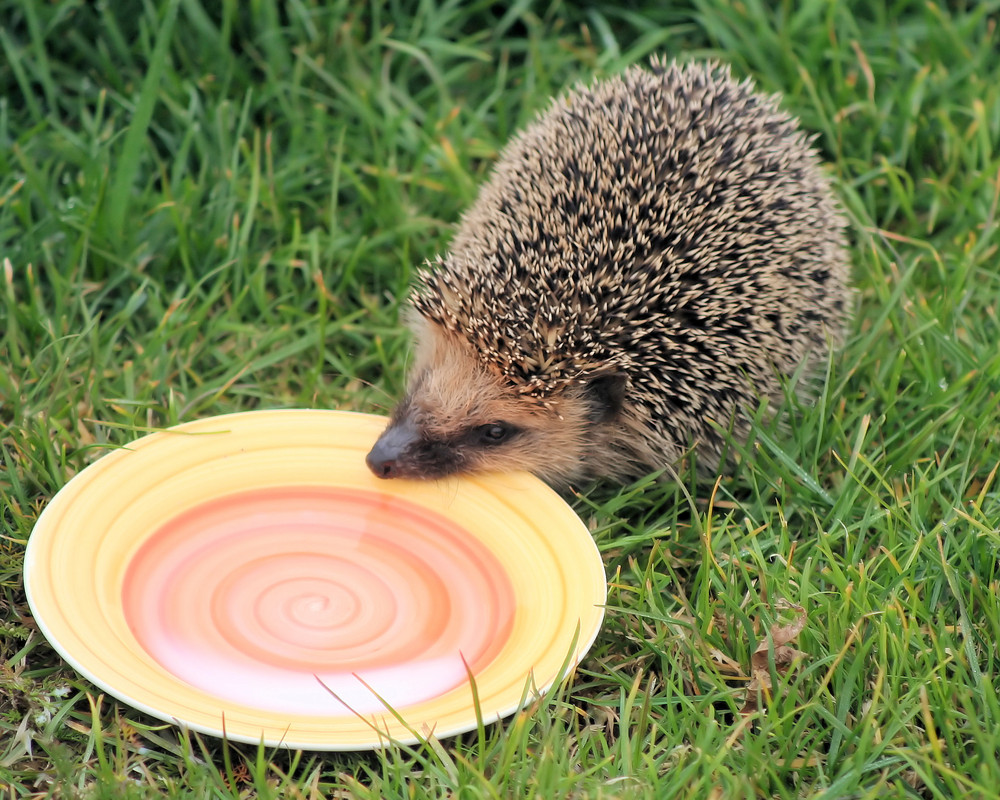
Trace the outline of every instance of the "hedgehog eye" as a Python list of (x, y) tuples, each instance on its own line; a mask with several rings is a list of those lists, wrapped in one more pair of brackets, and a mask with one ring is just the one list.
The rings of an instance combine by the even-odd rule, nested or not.
[(474, 431), (476, 437), (481, 444), (488, 445), (493, 445), (501, 443), (510, 437), (515, 430), (513, 426), (503, 422), (496, 422), (477, 427)]

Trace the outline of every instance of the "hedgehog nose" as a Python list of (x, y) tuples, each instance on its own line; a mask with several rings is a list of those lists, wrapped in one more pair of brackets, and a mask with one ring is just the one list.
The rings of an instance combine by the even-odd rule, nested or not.
[(397, 477), (398, 473), (398, 468), (394, 459), (379, 459), (370, 452), (365, 460), (370, 470), (379, 478), (386, 479)]
[(389, 428), (382, 434), (366, 457), (366, 462), (369, 468), (377, 477), (385, 479), (399, 477), (401, 471), (399, 464), (400, 458), (408, 446), (412, 444), (417, 438), (415, 429), (410, 425), (404, 423)]
[(397, 453), (380, 439), (366, 456), (366, 464), (375, 476), (386, 479), (398, 476), (398, 469), (396, 458)]

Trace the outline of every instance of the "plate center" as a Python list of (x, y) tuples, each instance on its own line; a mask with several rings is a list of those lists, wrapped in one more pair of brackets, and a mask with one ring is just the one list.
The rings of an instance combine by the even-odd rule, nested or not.
[(128, 625), (148, 655), (178, 678), (210, 694), (260, 710), (326, 717), (404, 708), (435, 698), (468, 680), (468, 670), (478, 672), (501, 651), (511, 632), (516, 605), (514, 589), (497, 558), (469, 532), (437, 513), (395, 497), (353, 489), (289, 486), (232, 494), (207, 501), (172, 518), (147, 537), (128, 562), (121, 596)]

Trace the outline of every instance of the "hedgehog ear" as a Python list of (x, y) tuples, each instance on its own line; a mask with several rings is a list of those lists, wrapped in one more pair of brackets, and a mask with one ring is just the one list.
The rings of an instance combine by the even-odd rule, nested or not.
[(591, 420), (596, 423), (606, 422), (616, 417), (621, 410), (624, 403), (627, 386), (627, 375), (622, 372), (600, 374), (590, 379), (586, 386), (588, 396), (591, 402)]

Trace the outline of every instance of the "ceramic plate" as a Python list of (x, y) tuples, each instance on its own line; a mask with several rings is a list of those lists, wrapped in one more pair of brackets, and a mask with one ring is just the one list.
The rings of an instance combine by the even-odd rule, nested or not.
[(369, 474), (363, 458), (387, 422), (380, 417), (335, 411), (282, 410), (243, 413), (200, 420), (150, 435), (103, 457), (71, 480), (46, 507), (29, 538), (24, 570), (29, 603), (44, 634), (63, 657), (91, 682), (139, 710), (194, 730), (246, 742), (319, 750), (356, 750), (461, 733), (514, 712), (537, 692), (544, 692), (589, 648), (602, 622), (606, 586), (602, 560), (585, 526), (555, 492), (525, 473), (430, 481), (382, 481)]

